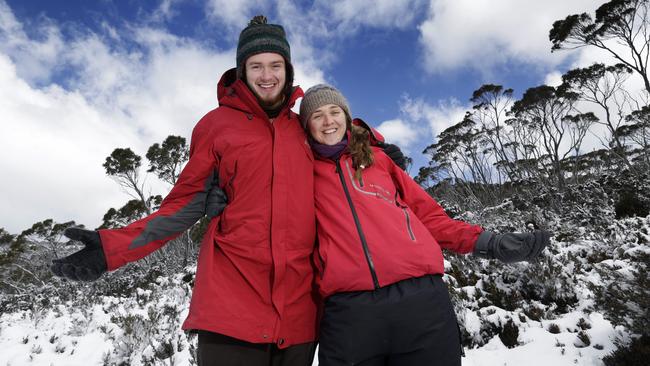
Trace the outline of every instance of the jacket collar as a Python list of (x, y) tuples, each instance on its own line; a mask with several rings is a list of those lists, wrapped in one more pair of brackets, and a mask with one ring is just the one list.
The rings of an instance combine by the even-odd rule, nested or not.
[[(220, 106), (227, 106), (237, 110), (263, 118), (268, 118), (267, 114), (260, 105), (256, 97), (243, 80), (237, 78), (236, 73), (236, 68), (232, 68), (223, 74), (218, 84), (217, 93), (218, 102)], [(278, 117), (286, 113), (294, 106), (297, 99), (301, 98), (304, 94), (300, 86), (294, 87), (287, 103), (278, 116)]]

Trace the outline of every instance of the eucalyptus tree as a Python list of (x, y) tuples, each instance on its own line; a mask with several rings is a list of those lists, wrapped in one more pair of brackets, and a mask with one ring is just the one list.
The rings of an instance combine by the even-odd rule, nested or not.
[(488, 188), (494, 184), (492, 170), (492, 161), (490, 157), (491, 152), (480, 130), (476, 128), (478, 124), (474, 121), (472, 112), (466, 112), (463, 120), (442, 131), (437, 137), (437, 142), (428, 146), (422, 153), (429, 155), (431, 159), (428, 169), (420, 170), (419, 181), (423, 181), (435, 174), (438, 181), (451, 177), (456, 185), (465, 185), (467, 197), (482, 204), (494, 199), (494, 193)]
[[(554, 176), (558, 188), (563, 191), (565, 184), (565, 175), (563, 171), (561, 161), (572, 153), (577, 154), (588, 129), (588, 124), (593, 122), (592, 116), (580, 115), (571, 115), (575, 111), (574, 106), (578, 98), (578, 94), (561, 89), (545, 85), (529, 88), (524, 94), (522, 98), (514, 103), (510, 112), (524, 125), (526, 129), (539, 136), (539, 143), (537, 147), (540, 151), (539, 157), (543, 159), (540, 165), (543, 169), (548, 169), (548, 175)], [(546, 168), (548, 164), (550, 169)]]
[(123, 189), (126, 193), (134, 198), (139, 199), (142, 203), (147, 214), (151, 214), (152, 211), (148, 204), (144, 194), (144, 184), (140, 174), (140, 170), (142, 158), (136, 154), (129, 148), (116, 148), (106, 159), (103, 165), (107, 175), (114, 179)]
[(189, 158), (189, 147), (187, 146), (186, 139), (180, 136), (176, 136), (170, 135), (164, 140), (162, 144), (155, 143), (147, 150), (146, 157), (149, 162), (149, 167), (148, 172), (153, 172), (163, 181), (173, 186), (176, 182), (184, 164)]
[(643, 171), (647, 172), (650, 168), (650, 105), (646, 105), (641, 108), (630, 113), (626, 118), (627, 123), (616, 130), (615, 135), (622, 140), (630, 141), (638, 147), (637, 149), (631, 152), (633, 162), (640, 163)]
[(553, 44), (551, 50), (572, 49), (588, 46), (596, 47), (607, 52), (617, 60), (633, 70), (642, 78), (646, 90), (650, 95), (650, 80), (648, 74), (648, 63), (650, 56), (650, 27), (649, 0), (610, 0), (596, 9), (594, 17), (586, 13), (569, 15), (565, 19), (555, 21), (549, 33), (549, 39)]
[[(118, 210), (112, 209), (104, 216), (104, 225), (113, 223), (116, 224), (133, 217), (139, 213), (150, 215), (161, 200), (160, 196), (149, 196), (145, 198), (144, 190), (144, 180), (141, 176), (142, 157), (136, 154), (129, 148), (116, 148), (106, 160), (103, 166), (107, 174), (117, 181), (127, 194), (139, 201), (139, 203), (130, 202)], [(160, 144), (156, 143), (149, 147), (146, 156), (150, 166), (147, 172), (153, 172), (161, 180), (171, 185), (175, 184), (182, 168), (189, 157), (189, 150), (184, 137), (170, 135)]]
[(505, 122), (508, 109), (511, 107), (513, 99), (513, 89), (505, 89), (502, 85), (484, 84), (478, 89), (474, 91), (470, 100), (473, 104), (473, 118), (481, 127), (481, 132), (485, 140), (489, 145), (489, 151), (493, 153), (499, 178), (502, 170), (509, 180), (513, 180), (521, 177), (517, 176), (517, 172), (511, 163), (516, 159), (516, 150), (509, 148), (511, 140)]
[[(562, 76), (563, 83), (560, 87), (561, 89), (578, 93), (581, 100), (597, 105), (604, 113), (604, 120), (596, 119), (593, 123), (602, 125), (606, 127), (608, 134), (601, 143), (608, 147), (612, 147), (614, 155), (618, 157), (619, 161), (630, 167), (626, 154), (624, 143), (616, 131), (625, 121), (625, 116), (632, 108), (629, 94), (623, 85), (633, 70), (621, 63), (611, 66), (607, 66), (601, 63), (596, 63), (588, 67), (570, 70)], [(600, 134), (595, 135), (600, 139)]]

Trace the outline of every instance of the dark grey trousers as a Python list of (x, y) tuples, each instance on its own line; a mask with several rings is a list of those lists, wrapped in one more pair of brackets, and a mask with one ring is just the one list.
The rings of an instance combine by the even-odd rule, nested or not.
[(198, 337), (198, 349), (197, 353), (199, 366), (311, 366), (313, 361), (316, 346), (314, 342), (291, 346), (285, 349), (280, 349), (274, 344), (257, 344), (244, 341), (223, 335), (215, 333), (200, 331)]
[(461, 366), (461, 349), (459, 329), (446, 286), (440, 275), (408, 279), (376, 290), (335, 294), (326, 300), (320, 328), (319, 366)]

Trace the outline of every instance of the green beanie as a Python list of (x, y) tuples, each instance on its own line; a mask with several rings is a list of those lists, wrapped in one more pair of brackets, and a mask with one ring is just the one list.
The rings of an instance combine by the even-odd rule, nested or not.
[(291, 63), (290, 47), (286, 37), (285, 31), (281, 25), (273, 24), (267, 24), (267, 18), (261, 14), (252, 18), (246, 28), (241, 31), (238, 42), (236, 60), (238, 77), (241, 78), (244, 73), (244, 62), (251, 56), (256, 54), (268, 52), (280, 54), (285, 60), (287, 64)]

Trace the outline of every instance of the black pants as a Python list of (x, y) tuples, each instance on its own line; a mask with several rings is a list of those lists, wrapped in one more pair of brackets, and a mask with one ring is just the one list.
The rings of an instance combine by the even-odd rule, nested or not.
[(459, 329), (446, 286), (440, 275), (405, 280), (374, 291), (366, 291), (335, 294), (326, 300), (320, 329), (319, 366), (357, 365), (364, 366), (461, 366), (461, 350)]
[(280, 349), (274, 344), (257, 344), (239, 340), (234, 338), (219, 334), (204, 331), (200, 331), (198, 337), (198, 366), (311, 366), (312, 364), (316, 346), (314, 342), (291, 346), (285, 349)]

